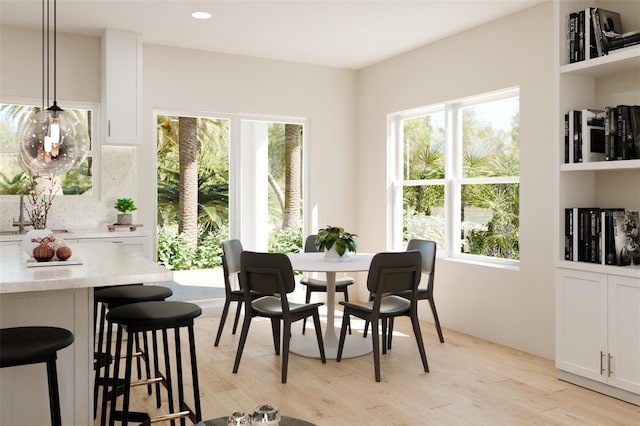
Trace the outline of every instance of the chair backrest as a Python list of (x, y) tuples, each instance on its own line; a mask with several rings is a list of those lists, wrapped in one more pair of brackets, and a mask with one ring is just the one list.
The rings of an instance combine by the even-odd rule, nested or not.
[(428, 275), (428, 278), (426, 288), (428, 292), (432, 293), (435, 274), (436, 252), (437, 246), (435, 241), (420, 239), (411, 239), (408, 243), (406, 250), (408, 251), (415, 250), (420, 251), (422, 258), (422, 272)]
[[(422, 262), (422, 257), (420, 251), (406, 251), (404, 252), (385, 252), (375, 254), (370, 265), (367, 281), (367, 287), (370, 293), (374, 295), (374, 301), (378, 303), (382, 295), (392, 293), (400, 293), (410, 291), (415, 295), (421, 278)], [(416, 297), (412, 297), (412, 304)]]
[(222, 259), (223, 271), (225, 283), (225, 289), (228, 293), (232, 289), (230, 277), (239, 273), (240, 271), (240, 259), (243, 248), (240, 240), (236, 239), (222, 241), (222, 252), (223, 250)]
[(304, 252), (319, 252), (319, 251), (316, 245), (316, 234), (311, 234), (306, 238), (304, 246)]
[(289, 259), (285, 254), (279, 253), (264, 253), (248, 251), (243, 251), (241, 255), (241, 281), (245, 287), (245, 297), (252, 292), (260, 294), (270, 294), (279, 293), (286, 301), (286, 294), (294, 291), (295, 287), (295, 281), (291, 263)]

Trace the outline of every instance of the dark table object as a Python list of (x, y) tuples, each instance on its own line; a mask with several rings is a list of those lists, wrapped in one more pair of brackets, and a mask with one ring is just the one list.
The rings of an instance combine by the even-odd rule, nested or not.
[[(281, 416), (279, 426), (315, 426), (314, 424), (303, 420), (286, 416)], [(227, 417), (225, 416), (200, 422), (194, 426), (227, 426)]]

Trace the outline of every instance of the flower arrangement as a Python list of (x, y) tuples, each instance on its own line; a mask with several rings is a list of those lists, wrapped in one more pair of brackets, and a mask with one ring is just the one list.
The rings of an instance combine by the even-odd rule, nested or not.
[(45, 229), (47, 224), (47, 218), (54, 199), (57, 193), (57, 189), (54, 180), (54, 175), (42, 176), (34, 177), (30, 175), (31, 187), (27, 195), (27, 198), (30, 205), (27, 209), (27, 214), (34, 229)]
[(356, 252), (356, 243), (355, 238), (358, 235), (347, 232), (342, 227), (328, 226), (318, 230), (316, 238), (316, 247), (320, 250), (328, 250), (335, 245), (336, 252), (339, 256), (343, 256), (347, 251)]

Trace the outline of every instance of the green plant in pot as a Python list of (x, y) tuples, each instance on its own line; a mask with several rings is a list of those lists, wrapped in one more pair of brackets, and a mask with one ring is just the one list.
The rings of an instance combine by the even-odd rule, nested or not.
[(132, 224), (132, 217), (131, 212), (137, 210), (134, 201), (130, 198), (120, 198), (116, 200), (114, 207), (118, 212), (120, 212), (117, 216), (117, 224), (121, 224), (128, 225)]
[(328, 226), (318, 230), (316, 238), (316, 246), (319, 251), (330, 251), (333, 247), (340, 258), (349, 252), (356, 252), (357, 245), (355, 238), (358, 235), (347, 232), (342, 227)]

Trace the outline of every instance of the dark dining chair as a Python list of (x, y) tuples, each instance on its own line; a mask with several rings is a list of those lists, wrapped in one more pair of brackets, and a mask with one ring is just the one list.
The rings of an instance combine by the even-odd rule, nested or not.
[[(300, 283), (306, 286), (305, 303), (310, 303), (311, 299), (312, 292), (327, 293), (327, 284), (326, 280), (320, 279), (306, 275), (300, 279)], [(336, 278), (335, 287), (335, 293), (342, 292), (345, 301), (349, 302), (348, 287), (356, 283), (352, 277), (344, 276), (345, 277)], [(316, 243), (316, 235), (312, 234), (305, 239), (304, 252), (319, 252)], [(302, 333), (305, 334), (306, 324), (306, 317), (303, 321), (303, 326)], [(351, 327), (349, 323), (349, 334), (351, 334)]]
[(216, 348), (219, 344), (228, 313), (230, 305), (234, 301), (237, 305), (232, 331), (232, 335), (236, 333), (237, 327), (239, 320), (242, 305), (244, 301), (244, 292), (242, 288), (234, 289), (232, 285), (232, 281), (233, 277), (238, 278), (240, 270), (240, 259), (243, 247), (239, 239), (230, 239), (222, 242), (222, 260), (225, 288), (225, 301), (214, 345)]
[[(233, 369), (233, 373), (237, 373), (251, 322), (253, 317), (265, 317), (271, 319), (274, 345), (276, 355), (280, 355), (280, 338), (282, 334), (282, 383), (286, 383), (288, 365), (289, 347), (292, 323), (310, 316), (313, 318), (322, 363), (326, 363), (326, 358), (320, 324), (319, 307), (324, 303), (302, 304), (288, 302), (287, 295), (295, 290), (295, 281), (290, 260), (284, 253), (261, 253), (246, 251), (241, 253), (241, 262), (240, 281), (244, 288), (245, 315)], [(264, 295), (256, 299), (254, 294)], [(284, 326), (281, 334), (281, 320)]]
[[(444, 338), (435, 304), (433, 293), (435, 274), (436, 254), (437, 246), (435, 241), (420, 239), (411, 239), (408, 243), (406, 251), (416, 250), (421, 252), (422, 258), (422, 273), (427, 276), (427, 285), (418, 288), (417, 296), (417, 300), (428, 300), (430, 305), (437, 333), (438, 333), (440, 343), (444, 343)], [(388, 335), (388, 348), (391, 349), (391, 345), (393, 330), (393, 319), (389, 320)], [(407, 298), (412, 297), (410, 292), (399, 293), (400, 296)]]
[[(343, 319), (336, 360), (341, 361), (346, 336), (348, 319), (352, 315), (372, 323), (371, 332), (373, 350), (375, 377), (376, 382), (380, 382), (380, 337), (378, 333), (379, 322), (385, 322), (398, 316), (408, 316), (411, 320), (416, 340), (425, 372), (429, 372), (428, 364), (417, 313), (417, 292), (421, 277), (422, 262), (420, 251), (379, 253), (373, 256), (367, 279), (367, 288), (373, 296), (373, 301), (362, 303), (340, 302), (344, 307)], [(382, 352), (384, 355), (387, 351), (385, 332), (382, 336)], [(405, 298), (395, 294), (410, 292), (412, 297)]]

